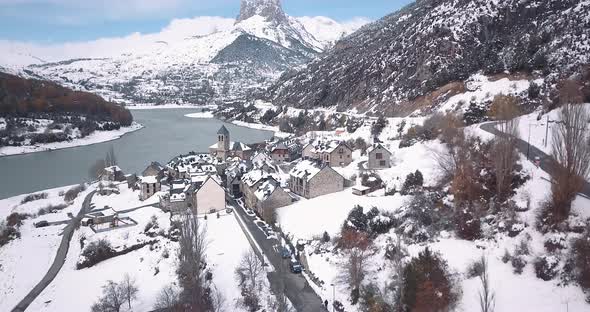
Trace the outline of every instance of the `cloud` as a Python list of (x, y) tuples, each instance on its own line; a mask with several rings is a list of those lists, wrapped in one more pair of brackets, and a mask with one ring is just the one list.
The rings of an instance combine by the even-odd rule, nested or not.
[(26, 65), (45, 62), (52, 62), (75, 58), (90, 58), (113, 57), (128, 53), (148, 53), (166, 46), (166, 44), (178, 42), (190, 37), (207, 35), (215, 32), (227, 30), (232, 28), (235, 20), (231, 18), (215, 17), (195, 17), (197, 18), (177, 19), (173, 20), (159, 32), (147, 34), (134, 33), (121, 37), (103, 38), (86, 42), (70, 42), (55, 44), (42, 44), (30, 42), (0, 40), (0, 57), (2, 65), (16, 68)]

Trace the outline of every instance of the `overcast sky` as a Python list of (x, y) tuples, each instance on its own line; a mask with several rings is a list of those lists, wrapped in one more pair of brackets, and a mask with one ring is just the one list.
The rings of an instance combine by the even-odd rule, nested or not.
[[(176, 19), (200, 16), (218, 16), (234, 18), (239, 12), (240, 0), (0, 0), (0, 39), (41, 43), (54, 43), (91, 40), (108, 37), (118, 37), (137, 32), (142, 33), (152, 33), (160, 31)], [(326, 16), (342, 22), (359, 17), (363, 17), (375, 20), (394, 11), (411, 2), (409, 0), (283, 0), (285, 12), (292, 16)]]

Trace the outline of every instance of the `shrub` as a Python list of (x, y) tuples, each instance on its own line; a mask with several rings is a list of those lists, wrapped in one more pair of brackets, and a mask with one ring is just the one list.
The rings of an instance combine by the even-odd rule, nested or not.
[(503, 261), (501, 262), (507, 263), (512, 260), (512, 256), (506, 248), (504, 254), (501, 259)]
[(144, 233), (146, 233), (150, 232), (151, 229), (157, 230), (159, 227), (158, 220), (157, 222), (157, 217), (154, 215), (152, 215), (152, 216), (146, 225), (144, 229)]
[(90, 267), (100, 262), (108, 259), (114, 256), (116, 252), (112, 247), (109, 241), (105, 239), (100, 239), (100, 240), (92, 242), (84, 249), (81, 255), (82, 260), (78, 262), (77, 267), (79, 269), (83, 268)]
[(371, 283), (363, 287), (360, 293), (359, 304), (362, 311), (371, 311), (380, 312), (393, 311), (393, 307), (390, 306), (385, 300), (383, 295), (380, 290), (378, 286), (373, 283)]
[(34, 201), (43, 199), (47, 199), (48, 195), (47, 193), (36, 193), (34, 194), (30, 194), (26, 196), (22, 199), (21, 204), (23, 204)]
[(327, 231), (325, 231), (322, 236), (322, 242), (327, 243), (329, 243), (331, 240), (331, 238)]
[(361, 185), (368, 187), (372, 190), (376, 190), (380, 189), (384, 187), (384, 183), (380, 176), (378, 174), (372, 173), (370, 174), (362, 174), (361, 179)]
[(20, 238), (20, 233), (18, 229), (14, 227), (10, 226), (7, 226), (3, 221), (1, 222), (0, 223), (0, 247), (5, 245), (12, 240)]
[(443, 311), (452, 310), (460, 296), (460, 288), (459, 284), (454, 282), (449, 272), (447, 263), (442, 258), (440, 254), (431, 252), (428, 247), (416, 257), (412, 259), (406, 266), (403, 271), (402, 299), (402, 304), (406, 306), (409, 311)]
[(371, 134), (374, 136), (378, 136), (382, 133), (383, 129), (387, 126), (388, 122), (383, 116), (380, 116), (376, 122), (372, 125), (371, 130)]
[(482, 274), (484, 269), (482, 261), (478, 260), (476, 260), (468, 266), (466, 274), (469, 279), (471, 278), (478, 277)]
[(415, 171), (417, 172), (408, 174), (404, 183), (401, 190), (401, 194), (403, 195), (414, 194), (418, 188), (422, 187), (424, 182), (424, 179), (422, 173), (418, 170)]
[(514, 273), (518, 274), (522, 274), (523, 270), (527, 263), (525, 259), (521, 256), (516, 256), (516, 255), (511, 259), (511, 263), (513, 267), (514, 271)]
[(571, 257), (573, 260), (575, 268), (574, 273), (576, 280), (581, 287), (587, 292), (590, 292), (590, 230), (588, 230), (585, 235), (579, 238), (574, 241), (571, 251)]
[(68, 205), (66, 204), (60, 204), (56, 205), (49, 205), (43, 208), (40, 208), (38, 212), (37, 213), (38, 216), (40, 216), (57, 211), (63, 210), (64, 209), (68, 207)]
[(10, 227), (19, 227), (23, 224), (21, 222), (31, 216), (27, 214), (23, 214), (15, 212), (6, 217), (6, 225)]
[(395, 216), (395, 226), (398, 233), (403, 233), (408, 240), (418, 243), (423, 242), (435, 236), (442, 230), (452, 230), (452, 211), (442, 204), (441, 195), (437, 193), (425, 192), (414, 196), (407, 206), (403, 207)]
[(545, 249), (549, 252), (553, 252), (557, 250), (565, 249), (567, 245), (566, 244), (566, 240), (564, 236), (562, 235), (557, 235), (557, 234), (551, 236), (545, 240), (544, 245)]
[(455, 215), (456, 229), (457, 234), (460, 238), (472, 241), (481, 238), (481, 223), (480, 219), (476, 217), (472, 211), (472, 208), (468, 208), (462, 209), (459, 208)]
[(66, 192), (64, 196), (64, 200), (70, 202), (68, 201), (72, 201), (78, 197), (79, 193), (85, 190), (86, 188), (84, 184), (80, 184), (80, 185), (73, 187)]
[(366, 232), (368, 228), (368, 223), (367, 216), (364, 214), (362, 206), (357, 205), (350, 211), (348, 216), (344, 223), (343, 228), (344, 229)]
[(534, 265), (536, 276), (541, 279), (545, 281), (551, 280), (558, 274), (558, 270), (559, 260), (554, 256), (548, 256), (544, 255), (544, 256), (539, 257), (535, 260)]

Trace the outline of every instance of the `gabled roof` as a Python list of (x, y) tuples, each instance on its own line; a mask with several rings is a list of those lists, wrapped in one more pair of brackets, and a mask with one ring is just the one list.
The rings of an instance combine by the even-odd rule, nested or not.
[(273, 148), (271, 152), (273, 152), (279, 150), (288, 150), (288, 147), (282, 142), (279, 143)]
[(305, 146), (306, 147), (309, 145), (313, 146), (312, 147), (311, 152), (316, 153), (331, 153), (335, 151), (338, 147), (343, 146), (350, 150), (350, 147), (349, 147), (343, 142), (335, 140), (329, 141), (323, 141), (320, 140), (312, 142)]
[(263, 201), (267, 200), (274, 192), (276, 189), (280, 188), (280, 183), (275, 180), (276, 179), (270, 178), (269, 178), (259, 186), (257, 190), (254, 193), (258, 200)]
[(297, 164), (289, 173), (292, 176), (299, 178), (305, 179), (308, 181), (310, 180), (324, 168), (317, 162), (310, 160), (304, 160)]
[(229, 132), (227, 128), (226, 128), (223, 124), (219, 130), (218, 130), (217, 134), (220, 135), (227, 135), (225, 136), (229, 135)]
[(381, 144), (379, 143), (375, 144), (373, 144), (367, 151), (368, 155), (369, 154), (378, 149), (382, 149), (391, 155), (392, 153), (386, 148)]

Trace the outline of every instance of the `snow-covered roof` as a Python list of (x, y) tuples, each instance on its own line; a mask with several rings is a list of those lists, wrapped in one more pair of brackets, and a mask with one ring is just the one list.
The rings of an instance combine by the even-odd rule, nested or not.
[(391, 154), (391, 152), (381, 144), (379, 143), (375, 144), (373, 144), (367, 151), (367, 153), (371, 153), (377, 149), (382, 149), (390, 154)]
[(342, 145), (347, 147), (348, 149), (347, 145), (340, 141), (336, 140), (326, 141), (318, 140), (310, 143), (309, 143), (312, 147), (311, 152), (316, 153), (331, 153), (337, 149), (338, 147)]
[(154, 184), (158, 182), (156, 176), (144, 176), (146, 177), (141, 177), (139, 178), (141, 183), (152, 184)]
[(297, 164), (289, 173), (292, 176), (299, 178), (306, 179), (308, 182), (312, 178), (323, 169), (322, 165), (315, 161), (309, 160), (304, 160)]
[[(237, 142), (231, 141), (229, 144), (229, 149), (233, 151), (248, 151), (252, 149), (247, 145), (241, 142)], [(211, 149), (218, 149), (218, 144), (216, 143), (208, 147)]]
[(275, 147), (274, 145), (273, 149), (270, 151), (273, 152), (281, 150), (288, 150), (288, 147), (282, 142), (278, 143)]
[(276, 189), (280, 186), (278, 182), (272, 178), (269, 178), (259, 186), (257, 190), (254, 193), (258, 200), (263, 201), (264, 201), (269, 198)]
[(116, 166), (111, 166), (104, 169), (106, 171), (110, 173), (113, 173), (122, 171), (119, 167), (115, 165)]
[(272, 174), (267, 172), (262, 169), (255, 169), (250, 171), (243, 175), (241, 180), (248, 186), (251, 187), (263, 179), (272, 178)]

